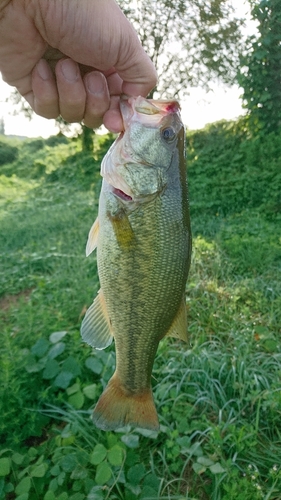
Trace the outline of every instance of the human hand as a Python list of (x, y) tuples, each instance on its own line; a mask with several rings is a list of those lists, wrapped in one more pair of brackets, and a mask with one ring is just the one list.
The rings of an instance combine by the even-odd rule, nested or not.
[(60, 115), (68, 122), (82, 122), (90, 128), (95, 128), (103, 124), (113, 132), (120, 132), (123, 127), (119, 106), (120, 93), (146, 96), (156, 83), (156, 71), (151, 61), (141, 46), (135, 31), (114, 0), (0, 0), (0, 69), (3, 79), (9, 84), (16, 87), (19, 92), (28, 102), (37, 114), (47, 118), (56, 118)]

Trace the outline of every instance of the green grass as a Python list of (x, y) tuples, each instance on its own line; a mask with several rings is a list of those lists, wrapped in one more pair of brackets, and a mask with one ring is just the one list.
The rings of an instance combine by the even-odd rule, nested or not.
[(153, 389), (160, 422), (160, 433), (127, 427), (116, 433), (98, 431), (90, 421), (91, 410), (114, 369), (114, 346), (104, 351), (93, 351), (81, 341), (79, 330), (82, 316), (98, 290), (98, 281), (95, 256), (85, 259), (85, 245), (88, 231), (96, 216), (100, 185), (99, 162), (112, 139), (97, 140), (94, 158), (81, 152), (79, 140), (69, 141), (61, 138), (44, 141), (37, 140), (5, 146), (0, 174), (0, 277), (1, 365), (0, 411), (0, 499), (15, 500), (187, 499), (200, 500), (280, 500), (281, 482), (281, 373), (280, 318), (281, 304), (279, 206), (277, 186), (280, 136), (269, 136), (264, 146), (269, 154), (256, 155), (262, 150), (259, 140), (242, 133), (243, 123), (224, 123), (189, 135), (189, 177), (194, 245), (191, 269), (186, 291), (189, 338), (188, 345), (166, 339), (160, 344), (153, 371)]

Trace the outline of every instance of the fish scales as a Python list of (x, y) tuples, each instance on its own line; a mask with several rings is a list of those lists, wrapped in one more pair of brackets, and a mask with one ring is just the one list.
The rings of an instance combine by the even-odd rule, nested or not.
[[(106, 174), (99, 204), (99, 229), (98, 238), (92, 246), (97, 245), (97, 258), (103, 305), (110, 335), (114, 336), (116, 348), (116, 371), (96, 406), (93, 417), (97, 426), (106, 429), (114, 429), (129, 423), (142, 427), (153, 429), (158, 428), (158, 421), (151, 392), (151, 374), (159, 341), (169, 333), (185, 338), (186, 331), (175, 332), (185, 328), (185, 286), (190, 262), (191, 240), (185, 170), (184, 147), (185, 139), (183, 126), (179, 121), (178, 111), (174, 128), (178, 127), (176, 141), (166, 168), (162, 167), (164, 155), (161, 149), (159, 167), (140, 163), (141, 152), (133, 153), (127, 164), (137, 156), (136, 164), (142, 167), (133, 166), (132, 173), (125, 171), (125, 176), (128, 183), (126, 198), (120, 200), (121, 185), (115, 177), (116, 186), (107, 183)], [(88, 321), (86, 313), (84, 333), (82, 328), (82, 337), (89, 339), (91, 335), (87, 328)], [(91, 318), (92, 338), (91, 345), (95, 346), (95, 322)], [(138, 200), (133, 197), (137, 188), (149, 192), (141, 193)], [(150, 104), (159, 102), (136, 98)], [(155, 162), (154, 133), (152, 153)], [(133, 184), (129, 177), (135, 173)], [(172, 327), (179, 317), (177, 328)], [(127, 186), (122, 177), (122, 188)], [(115, 147), (119, 148), (123, 138)], [(114, 191), (114, 187), (118, 189), (118, 196)], [(125, 144), (127, 155), (129, 145)], [(148, 177), (151, 183), (145, 185)], [(109, 156), (114, 154), (114, 147)], [(104, 347), (109, 344), (105, 340)]]

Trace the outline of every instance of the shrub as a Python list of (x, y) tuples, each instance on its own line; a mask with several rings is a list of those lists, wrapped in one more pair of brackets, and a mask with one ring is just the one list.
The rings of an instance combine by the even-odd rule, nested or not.
[(270, 217), (276, 216), (281, 207), (281, 194), (280, 190), (281, 178), (281, 133), (258, 137), (250, 137), (247, 131), (247, 120), (243, 118), (237, 122), (220, 122), (207, 127), (200, 131), (188, 133), (187, 139), (188, 149), (188, 173), (190, 189), (191, 211), (196, 215), (203, 213), (226, 215), (241, 212), (245, 209), (258, 208), (261, 213), (265, 213)]
[(9, 163), (11, 163), (17, 159), (18, 155), (18, 148), (15, 146), (13, 146), (4, 141), (0, 140), (0, 166)]

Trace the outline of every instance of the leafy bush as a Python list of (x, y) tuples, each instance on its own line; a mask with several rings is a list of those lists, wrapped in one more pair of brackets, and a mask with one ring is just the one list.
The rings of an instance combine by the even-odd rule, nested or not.
[(5, 141), (0, 140), (0, 166), (5, 164), (14, 162), (16, 159), (18, 155), (18, 149), (17, 147), (12, 145)]
[(45, 144), (45, 140), (42, 138), (39, 138), (35, 139), (30, 139), (25, 141), (23, 147), (24, 145), (24, 149), (26, 149), (31, 153), (39, 151), (39, 150), (44, 148)]
[(52, 147), (54, 147), (60, 144), (67, 144), (71, 141), (66, 136), (61, 133), (58, 134), (53, 136), (51, 136), (45, 140), (45, 145)]
[(281, 208), (281, 194), (280, 190), (281, 178), (281, 134), (270, 134), (266, 136), (254, 137), (249, 136), (246, 125), (248, 120), (244, 118), (237, 122), (220, 122), (209, 126), (198, 132), (190, 132), (187, 137), (188, 149), (188, 166), (190, 190), (191, 208), (193, 214), (203, 213), (207, 211), (211, 214), (217, 214), (224, 215), (242, 212), (244, 209), (255, 208), (270, 217), (276, 217)]
[(56, 168), (52, 170), (47, 179), (50, 182), (71, 182), (79, 183), (80, 186), (90, 190), (91, 185), (99, 178), (100, 166), (100, 160), (95, 160), (92, 153), (78, 151), (64, 159), (62, 161)]

